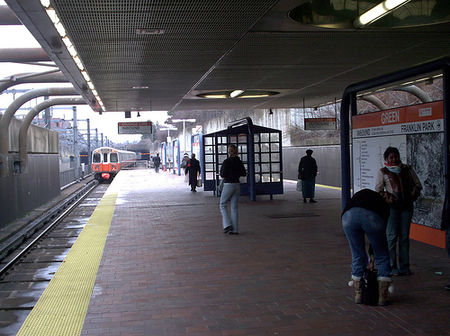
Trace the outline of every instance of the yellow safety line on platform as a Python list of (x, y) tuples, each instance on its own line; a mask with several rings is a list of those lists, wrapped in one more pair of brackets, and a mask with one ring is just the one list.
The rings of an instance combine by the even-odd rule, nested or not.
[(35, 306), (28, 316), (17, 335), (47, 336), (52, 335), (61, 335), (65, 336), (80, 335), (98, 270), (107, 236), (114, 211), (117, 193), (115, 186), (116, 179), (111, 185), (94, 211), (88, 222), (57, 271)]
[[(337, 190), (341, 190), (343, 188), (339, 187), (329, 186), (327, 185), (317, 184), (315, 185), (321, 187), (325, 188)], [(297, 181), (296, 180), (292, 180), (284, 179), (285, 182), (292, 183), (297, 183)]]

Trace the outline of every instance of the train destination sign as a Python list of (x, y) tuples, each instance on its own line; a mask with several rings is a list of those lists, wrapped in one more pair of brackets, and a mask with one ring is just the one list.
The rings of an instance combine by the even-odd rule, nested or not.
[(149, 122), (119, 122), (118, 125), (118, 134), (151, 134), (152, 132), (152, 122), (148, 121)]

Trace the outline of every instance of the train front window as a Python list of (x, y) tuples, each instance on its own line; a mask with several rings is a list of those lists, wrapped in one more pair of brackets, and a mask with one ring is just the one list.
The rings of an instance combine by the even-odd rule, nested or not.
[(118, 157), (117, 153), (111, 153), (110, 156), (110, 162), (113, 163), (117, 163), (118, 161)]
[(108, 162), (108, 153), (103, 153), (103, 162), (106, 162), (104, 163)]
[(93, 158), (93, 162), (96, 163), (100, 163), (101, 161), (101, 157), (100, 153), (94, 153)]

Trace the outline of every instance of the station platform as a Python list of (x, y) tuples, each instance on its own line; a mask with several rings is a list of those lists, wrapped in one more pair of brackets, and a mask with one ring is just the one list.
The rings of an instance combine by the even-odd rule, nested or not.
[[(182, 177), (165, 172), (156, 173), (152, 170), (125, 170), (118, 174), (86, 226), (87, 234), (101, 228), (102, 233), (77, 247), (88, 235), (80, 236), (63, 264), (22, 327), (19, 335), (193, 335), (359, 335), (449, 335), (450, 293), (443, 288), (450, 280), (450, 261), (443, 249), (411, 240), (411, 276), (394, 278), (395, 291), (391, 305), (384, 307), (353, 304), (354, 290), (349, 287), (351, 254), (340, 220), (341, 204), (339, 190), (317, 186), (316, 191), (317, 204), (303, 203), (293, 183), (285, 182), (285, 193), (269, 201), (269, 196), (258, 196), (256, 202), (241, 196), (239, 206), (239, 235), (223, 235), (218, 200), (211, 192), (191, 192)], [(78, 274), (93, 273), (82, 278), (90, 286), (80, 286)], [(97, 257), (97, 264), (84, 265)], [(71, 257), (72, 250), (80, 256)]]

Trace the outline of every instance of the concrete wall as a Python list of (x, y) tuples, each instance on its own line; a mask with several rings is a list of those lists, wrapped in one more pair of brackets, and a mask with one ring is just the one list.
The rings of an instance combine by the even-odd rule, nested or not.
[(301, 157), (304, 156), (307, 149), (313, 149), (313, 156), (316, 160), (319, 173), (316, 179), (316, 183), (330, 186), (341, 187), (341, 178), (340, 145), (332, 145), (328, 146), (295, 147), (283, 147), (283, 171), (285, 179), (298, 180), (298, 167)]
[(0, 228), (13, 220), (23, 216), (29, 211), (51, 200), (60, 194), (59, 169), (58, 140), (58, 136), (57, 132), (42, 128), (32, 125), (28, 132), (28, 167), (26, 171), (21, 173), (14, 169), (14, 161), (18, 161), (18, 151), (19, 147), (18, 138), (18, 134), (21, 123), (20, 120), (13, 119), (9, 129), (9, 136), (10, 140), (8, 157), (9, 169), (9, 174), (5, 177), (0, 177)]
[(27, 172), (19, 174), (12, 174), (6, 177), (0, 177), (0, 228), (15, 219), (23, 216), (29, 211), (49, 201), (60, 194), (59, 175), (59, 159), (58, 154), (29, 154)]

